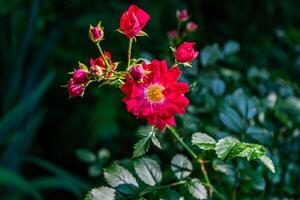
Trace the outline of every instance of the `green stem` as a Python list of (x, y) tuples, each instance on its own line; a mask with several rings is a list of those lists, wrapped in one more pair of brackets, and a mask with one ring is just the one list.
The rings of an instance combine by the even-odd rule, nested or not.
[(180, 31), (182, 23), (181, 21), (178, 21), (177, 26), (177, 33), (175, 41), (176, 41), (176, 45), (178, 45), (181, 41)]
[(191, 155), (194, 159), (198, 160), (198, 156), (194, 152), (183, 140), (179, 135), (175, 129), (175, 128), (168, 126), (167, 127), (173, 135), (182, 145)]
[(111, 70), (111, 67), (108, 61), (107, 60), (107, 59), (101, 47), (99, 42), (97, 42), (96, 45), (100, 53), (104, 60), (105, 64), (108, 68), (110, 70), (106, 70), (109, 71)]
[(128, 52), (128, 57), (127, 70), (129, 69), (130, 65), (131, 55), (132, 49), (132, 45), (133, 39), (131, 38), (129, 39)]
[(210, 181), (204, 164), (206, 162), (199, 157), (197, 155), (183, 140), (179, 135), (176, 130), (175, 128), (168, 126), (167, 127), (175, 138), (180, 142), (185, 149), (189, 152), (192, 157), (200, 163), (201, 170), (204, 176), (206, 183), (207, 186), (211, 188), (214, 193), (221, 199), (223, 200), (228, 199), (223, 195), (212, 185)]

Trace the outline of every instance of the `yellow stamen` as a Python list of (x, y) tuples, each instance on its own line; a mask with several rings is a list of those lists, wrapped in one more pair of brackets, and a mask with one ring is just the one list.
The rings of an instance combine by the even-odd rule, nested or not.
[(147, 87), (145, 92), (146, 94), (147, 99), (152, 103), (155, 103), (160, 101), (164, 99), (164, 94), (163, 96), (162, 90), (164, 89), (162, 85), (156, 84), (152, 84), (154, 85), (151, 85)]

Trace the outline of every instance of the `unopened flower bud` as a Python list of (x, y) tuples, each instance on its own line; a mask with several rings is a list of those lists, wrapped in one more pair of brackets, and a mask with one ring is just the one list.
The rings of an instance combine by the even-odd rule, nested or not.
[(187, 23), (186, 28), (186, 30), (192, 32), (197, 31), (195, 30), (199, 27), (198, 26), (195, 22), (191, 21), (192, 22)]
[(197, 43), (191, 42), (183, 42), (175, 51), (175, 57), (177, 62), (182, 63), (188, 63), (193, 61), (199, 54), (199, 52), (194, 50), (194, 48), (193, 46)]
[(97, 26), (94, 27), (90, 25), (89, 31), (89, 35), (90, 39), (94, 42), (98, 42), (102, 40), (104, 35), (103, 27), (101, 27), (101, 22), (99, 22)]
[(87, 74), (88, 72), (86, 70), (82, 69), (76, 69), (73, 73), (72, 77), (75, 82), (79, 84), (85, 84), (90, 80), (87, 78)]
[(178, 21), (183, 22), (189, 19), (189, 17), (187, 9), (183, 9), (185, 10), (177, 10), (176, 14)]
[(171, 30), (167, 32), (167, 34), (168, 38), (172, 40), (176, 39), (177, 35), (177, 30), (173, 29), (175, 30)]
[(90, 73), (99, 77), (102, 76), (103, 72), (100, 66), (96, 65), (92, 65), (90, 68)]
[(71, 78), (68, 84), (68, 92), (70, 97), (83, 96), (85, 88), (80, 84), (77, 83), (72, 79)]
[(130, 74), (133, 79), (138, 82), (141, 82), (143, 79), (145, 75), (145, 71), (142, 66), (138, 65), (134, 66), (130, 69)]

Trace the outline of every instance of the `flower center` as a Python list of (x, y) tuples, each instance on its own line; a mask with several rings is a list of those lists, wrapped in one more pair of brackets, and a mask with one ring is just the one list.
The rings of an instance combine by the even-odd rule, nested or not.
[(164, 99), (164, 95), (163, 95), (162, 91), (164, 88), (162, 85), (158, 84), (154, 84), (149, 86), (148, 86), (145, 91), (147, 100), (148, 100), (152, 103), (155, 103), (160, 101)]

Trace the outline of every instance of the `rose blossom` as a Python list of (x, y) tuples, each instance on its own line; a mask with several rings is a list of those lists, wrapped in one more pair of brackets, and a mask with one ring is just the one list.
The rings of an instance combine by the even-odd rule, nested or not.
[(145, 118), (150, 125), (155, 125), (158, 129), (163, 130), (168, 125), (175, 126), (175, 121), (174, 114), (184, 114), (189, 101), (183, 94), (188, 92), (189, 88), (188, 84), (181, 82), (177, 82), (181, 72), (177, 66), (168, 69), (167, 63), (164, 59), (163, 61), (154, 60), (149, 64), (143, 64), (142, 66), (144, 70), (150, 72), (144, 78), (142, 83), (132, 79), (128, 76), (125, 84), (121, 87), (121, 91), (126, 95), (123, 99), (127, 106), (128, 111), (138, 118)]
[(82, 69), (76, 69), (73, 73), (72, 77), (75, 82), (79, 84), (85, 84), (89, 81), (87, 77), (87, 73), (88, 73), (86, 70)]
[(85, 88), (80, 84), (77, 83), (72, 79), (71, 78), (68, 84), (68, 92), (70, 97), (83, 96)]
[(133, 79), (138, 82), (142, 81), (145, 75), (145, 71), (143, 67), (138, 65), (134, 66), (130, 69), (130, 74)]
[(185, 10), (179, 10), (181, 11), (177, 10), (176, 14), (178, 21), (183, 22), (187, 20), (188, 20), (189, 17), (187, 9), (183, 9)]
[(132, 38), (138, 35), (145, 26), (149, 20), (150, 18), (150, 16), (143, 10), (134, 5), (131, 5), (126, 12), (123, 13), (120, 20), (120, 31), (122, 31), (128, 38)]
[(199, 52), (194, 50), (193, 46), (197, 43), (194, 42), (184, 42), (176, 49), (175, 54), (175, 58), (177, 62), (181, 63), (192, 62), (199, 54)]

